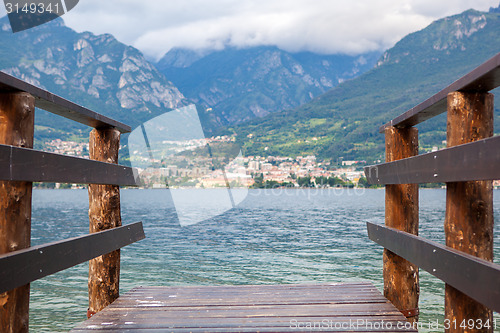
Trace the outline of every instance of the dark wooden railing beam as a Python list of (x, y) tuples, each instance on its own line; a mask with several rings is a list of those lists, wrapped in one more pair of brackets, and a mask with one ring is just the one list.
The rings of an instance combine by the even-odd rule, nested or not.
[(450, 285), (489, 307), (495, 311), (500, 312), (500, 265), (476, 257), (435, 242), (405, 232), (367, 222), (368, 235), (371, 240), (404, 258)]
[(499, 53), (461, 78), (420, 104), (395, 118), (388, 123), (380, 127), (379, 132), (383, 133), (385, 128), (393, 126), (398, 128), (414, 126), (440, 114), (446, 112), (447, 108), (447, 95), (451, 92), (457, 91), (470, 92), (488, 92), (500, 86), (500, 53)]
[(26, 92), (35, 97), (35, 107), (42, 109), (80, 123), (95, 128), (115, 128), (123, 133), (127, 133), (131, 131), (131, 127), (122, 123), (97, 113), (93, 111), (33, 85), (0, 71), (0, 92)]
[(470, 143), (448, 148), (438, 151), (387, 163), (365, 167), (365, 174), (370, 184), (407, 184), (430, 183), (458, 182), (476, 180), (491, 180), (500, 179), (500, 136), (480, 140)]
[(134, 174), (138, 172), (131, 168), (115, 164), (96, 161), (88, 159), (57, 154), (5, 145), (0, 145), (0, 180), (42, 182), (55, 182), (64, 183), (103, 184), (127, 186), (138, 186)]
[(142, 222), (132, 224), (109, 230), (73, 238), (33, 247), (7, 254), (0, 255), (0, 294), (36, 280), (74, 266), (102, 255), (108, 253), (145, 238)]

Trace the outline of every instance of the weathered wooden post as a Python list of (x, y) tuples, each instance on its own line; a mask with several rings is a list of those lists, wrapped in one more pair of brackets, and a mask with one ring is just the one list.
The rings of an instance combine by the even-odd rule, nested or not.
[[(493, 261), (493, 196), (492, 181), (470, 181), (462, 182), (447, 183), (447, 190), (445, 224), (446, 245), (453, 248), (489, 261)], [(493, 115), (494, 95), (487, 93), (473, 93), (453, 92), (448, 95), (447, 146), (450, 147), (475, 141), (489, 137), (493, 135)], [(479, 322), (486, 324), (489, 319), (489, 326), (492, 327), (492, 312), (482, 305), (449, 285), (445, 286), (445, 318), (449, 320), (450, 328), (448, 332), (464, 331), (471, 332), (492, 332), (494, 328), (472, 329), (464, 329), (459, 326), (465, 321), (466, 326), (469, 320), (474, 320), (476, 328), (480, 328)]]
[[(0, 181), (0, 254), (11, 252), (30, 247), (31, 227), (31, 216), (32, 182), (22, 182)], [(0, 93), (0, 144), (29, 148), (33, 148), (35, 101), (34, 97), (27, 93), (22, 92)], [(29, 324), (29, 304), (30, 284), (0, 294), (0, 332), (28, 332)]]
[[(98, 312), (110, 304), (119, 297), (120, 254), (120, 249), (110, 253), (94, 259), (89, 262), (89, 279), (88, 283), (89, 291), (89, 307), (87, 315), (89, 317)], [(121, 226), (120, 201), (120, 195), (119, 186), (109, 185), (99, 185), (91, 184), (88, 189), (89, 195), (89, 209), (90, 233), (97, 232)], [(111, 163), (118, 163), (118, 158), (120, 135), (120, 131), (113, 129), (93, 129), (90, 135), (90, 142), (89, 153), (91, 159)]]
[[(393, 303), (396, 308), (401, 311), (410, 322), (418, 321), (419, 280), (418, 267), (384, 248), (383, 262), (384, 290), (384, 296)], [(395, 184), (386, 186), (385, 222), (387, 226), (413, 234), (418, 235), (418, 184)], [(418, 130), (414, 128), (401, 128), (389, 127), (385, 129), (386, 151), (386, 163), (418, 155)]]

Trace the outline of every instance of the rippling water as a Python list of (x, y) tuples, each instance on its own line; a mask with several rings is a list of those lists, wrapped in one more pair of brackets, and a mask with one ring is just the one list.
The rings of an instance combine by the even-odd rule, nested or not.
[[(366, 222), (384, 223), (384, 190), (308, 190), (251, 190), (246, 200), (238, 207), (220, 216), (192, 226), (180, 227), (167, 190), (122, 190), (122, 218), (124, 224), (143, 220), (146, 239), (122, 249), (122, 272), (120, 284), (122, 293), (138, 285), (262, 284), (370, 281), (382, 291), (382, 249), (367, 238)], [(67, 331), (86, 318), (88, 265), (86, 263), (31, 283), (30, 328), (32, 332), (52, 332)], [(81, 235), (88, 233), (88, 199), (86, 190), (35, 190), (33, 199), (32, 244), (36, 245)], [(420, 235), (442, 243), (444, 238), (443, 226), (445, 207), (445, 190), (420, 190)], [(420, 320), (424, 322), (443, 320), (444, 283), (421, 270)], [(500, 191), (495, 191), (495, 257), (499, 256)]]

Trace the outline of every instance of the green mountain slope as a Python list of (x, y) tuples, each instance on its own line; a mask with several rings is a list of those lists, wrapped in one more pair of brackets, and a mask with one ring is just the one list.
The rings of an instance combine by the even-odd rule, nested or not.
[(340, 55), (321, 55), (308, 52), (290, 53), (271, 46), (262, 46), (243, 49), (227, 48), (223, 50), (198, 52), (184, 49), (172, 49), (158, 62), (157, 67), (190, 99), (209, 108), (218, 123), (226, 125), (238, 123), (251, 119), (265, 116), (274, 112), (299, 106), (346, 80), (358, 76), (375, 65), (380, 53), (374, 52), (356, 56)]
[[(374, 69), (355, 79), (345, 82), (309, 103), (295, 109), (276, 113), (265, 118), (243, 124), (226, 130), (230, 133), (236, 132), (240, 143), (244, 146), (246, 155), (292, 155), (315, 154), (324, 159), (339, 160), (372, 160), (382, 159), (384, 154), (383, 135), (378, 133), (379, 126), (426, 99), (500, 51), (500, 14), (493, 11), (487, 13), (470, 10), (461, 14), (438, 20), (419, 32), (408, 35), (382, 56)], [(444, 139), (445, 123), (443, 115), (420, 125), (421, 148), (429, 148), (435, 145), (441, 145)]]

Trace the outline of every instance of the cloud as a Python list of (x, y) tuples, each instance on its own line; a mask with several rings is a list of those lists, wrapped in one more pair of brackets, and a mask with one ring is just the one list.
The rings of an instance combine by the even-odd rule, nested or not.
[(226, 46), (244, 47), (262, 45), (275, 45), (289, 51), (312, 51), (322, 53), (341, 53), (356, 54), (390, 47), (407, 34), (422, 29), (434, 20), (472, 8), (483, 10), (498, 6), (498, 0), (363, 0), (208, 0), (171, 1), (157, 0), (86, 0), (81, 2), (72, 11), (64, 16), (67, 25), (78, 31), (90, 31), (96, 33), (111, 33), (121, 41), (133, 45), (151, 57), (158, 58), (174, 46), (194, 49), (213, 48), (222, 48)]

